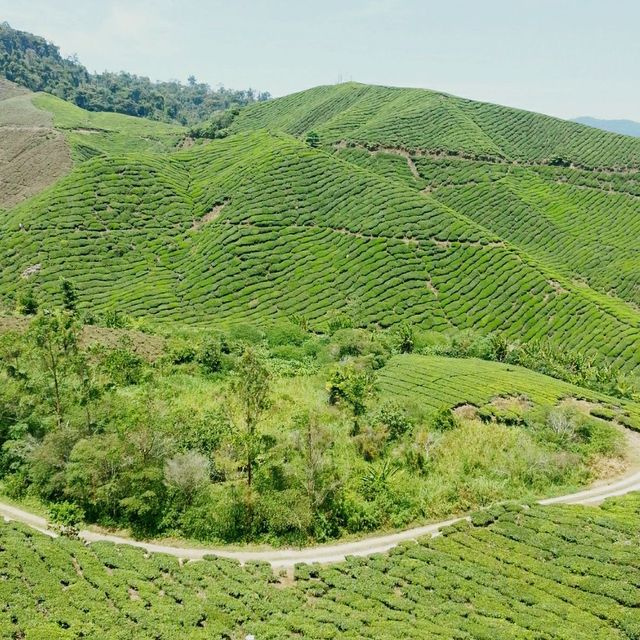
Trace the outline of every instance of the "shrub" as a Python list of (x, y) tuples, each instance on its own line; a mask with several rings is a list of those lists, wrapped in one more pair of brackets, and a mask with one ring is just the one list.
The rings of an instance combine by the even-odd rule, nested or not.
[(123, 343), (119, 348), (109, 350), (103, 356), (101, 362), (101, 366), (109, 375), (114, 383), (123, 386), (140, 384), (143, 380), (146, 372), (144, 360)]
[(223, 346), (220, 340), (216, 338), (207, 338), (201, 345), (198, 350), (196, 356), (198, 362), (206, 373), (215, 373), (221, 371), (223, 367)]
[(458, 427), (459, 423), (452, 410), (448, 407), (443, 407), (435, 413), (432, 419), (431, 424), (434, 430), (441, 432), (452, 430)]

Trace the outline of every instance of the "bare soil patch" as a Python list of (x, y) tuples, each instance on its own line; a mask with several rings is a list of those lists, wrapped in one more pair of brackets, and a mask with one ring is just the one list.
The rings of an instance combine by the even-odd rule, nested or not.
[(202, 218), (198, 220), (194, 220), (192, 227), (194, 229), (199, 229), (204, 225), (213, 221), (218, 218), (223, 209), (229, 202), (224, 202), (220, 204), (215, 206), (206, 214)]
[[(80, 340), (81, 346), (86, 347), (99, 344), (109, 348), (115, 348), (122, 344), (123, 339), (130, 344), (133, 351), (146, 360), (153, 361), (160, 357), (164, 353), (165, 340), (160, 336), (143, 333), (139, 331), (124, 329), (114, 329), (88, 325), (83, 328)], [(0, 334), (10, 331), (25, 331), (31, 319), (24, 317), (0, 316)]]
[(32, 103), (30, 93), (10, 88), (4, 90), (0, 83), (0, 208), (10, 208), (40, 192), (68, 173), (72, 166), (71, 153), (62, 133), (53, 128), (51, 114), (36, 108)]

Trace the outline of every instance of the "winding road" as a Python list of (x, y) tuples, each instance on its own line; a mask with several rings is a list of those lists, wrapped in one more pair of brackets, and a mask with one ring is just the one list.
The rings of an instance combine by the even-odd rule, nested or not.
[[(301, 549), (278, 549), (243, 551), (234, 551), (221, 548), (201, 548), (144, 542), (123, 537), (85, 530), (80, 531), (79, 537), (88, 543), (103, 541), (139, 547), (151, 552), (168, 554), (187, 560), (200, 560), (207, 554), (236, 560), (242, 563), (253, 561), (262, 561), (270, 563), (273, 568), (291, 568), (298, 563), (316, 563), (327, 564), (343, 561), (347, 555), (362, 556), (385, 552), (402, 542), (415, 540), (421, 537), (438, 535), (442, 528), (468, 518), (466, 516), (417, 527), (391, 534), (364, 538), (360, 540), (312, 547)], [(573, 494), (541, 500), (539, 504), (545, 505), (562, 503), (567, 504), (595, 505), (610, 497), (618, 496), (635, 491), (640, 491), (640, 472), (636, 467), (633, 471), (611, 482), (599, 484), (591, 488)], [(22, 509), (0, 502), (0, 515), (7, 520), (18, 521), (51, 536), (56, 536), (45, 519)]]

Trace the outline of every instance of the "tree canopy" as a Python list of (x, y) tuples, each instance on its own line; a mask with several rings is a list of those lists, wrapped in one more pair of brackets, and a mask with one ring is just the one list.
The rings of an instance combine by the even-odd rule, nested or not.
[(90, 73), (75, 57), (65, 58), (61, 55), (58, 47), (41, 37), (11, 28), (8, 22), (0, 23), (0, 73), (10, 80), (31, 90), (48, 92), (87, 110), (113, 112), (165, 121), (173, 121), (189, 125), (205, 120), (217, 111), (244, 105), (253, 102), (266, 100), (271, 96), (266, 92), (258, 92), (252, 89), (234, 90), (220, 86), (213, 88), (190, 75), (186, 85), (176, 80), (153, 82), (148, 78), (125, 72), (112, 72)]

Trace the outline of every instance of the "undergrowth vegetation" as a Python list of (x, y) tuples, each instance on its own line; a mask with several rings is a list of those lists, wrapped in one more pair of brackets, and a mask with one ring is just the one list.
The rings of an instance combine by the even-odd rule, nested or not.
[[(311, 333), (302, 323), (237, 324), (211, 331), (188, 329), (166, 333), (163, 352), (151, 362), (136, 351), (131, 331), (109, 342), (83, 340), (77, 292), (69, 281), (63, 281), (58, 310), (39, 309), (25, 329), (6, 332), (0, 337), (1, 385), (0, 396), (0, 473), (4, 492), (15, 499), (34, 498), (46, 505), (66, 504), (76, 518), (149, 536), (181, 536), (216, 542), (306, 543), (374, 529), (400, 527), (513, 498), (524, 499), (571, 490), (598, 476), (606, 466), (617, 469), (624, 465), (622, 426), (639, 427), (640, 409), (632, 400), (607, 396), (512, 365), (469, 359), (461, 356), (502, 357), (514, 350), (496, 337), (470, 339), (467, 334), (445, 338), (404, 325), (393, 331), (370, 331), (336, 325), (326, 334)], [(418, 354), (447, 351), (458, 358)], [(485, 342), (495, 351), (478, 352)]]

